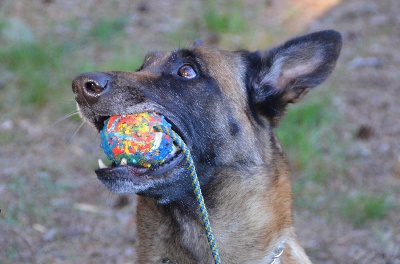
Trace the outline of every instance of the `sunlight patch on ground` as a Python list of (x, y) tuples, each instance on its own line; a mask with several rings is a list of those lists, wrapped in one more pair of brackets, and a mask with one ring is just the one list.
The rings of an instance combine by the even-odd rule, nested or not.
[[(273, 19), (277, 21), (281, 21), (285, 27), (289, 28), (291, 32), (298, 32), (302, 30), (308, 26), (312, 21), (321, 16), (329, 10), (340, 3), (342, 0), (325, 0), (321, 1), (305, 0), (285, 0), (281, 1), (271, 1), (270, 5), (275, 8), (267, 8), (268, 17)], [(282, 11), (280, 12), (276, 12), (277, 9)]]
[(282, 21), (285, 21), (285, 24), (288, 25), (291, 30), (296, 31), (303, 29), (308, 25), (314, 20), (321, 16), (326, 12), (341, 2), (340, 0), (325, 0), (321, 1), (307, 0), (286, 0), (281, 2), (281, 5), (283, 5), (283, 10), (287, 10), (287, 12), (282, 12), (278, 15)]

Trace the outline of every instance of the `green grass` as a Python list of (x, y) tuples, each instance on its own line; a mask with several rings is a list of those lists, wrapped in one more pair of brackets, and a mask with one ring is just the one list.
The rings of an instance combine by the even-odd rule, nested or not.
[(347, 193), (333, 193), (325, 186), (331, 177), (339, 178), (343, 174), (344, 154), (340, 149), (340, 145), (345, 145), (339, 142), (332, 130), (340, 115), (330, 102), (330, 95), (317, 92), (303, 102), (290, 107), (283, 121), (277, 131), (278, 136), (288, 157), (293, 173), (298, 175), (293, 183), (294, 201), (297, 206), (304, 207), (310, 210), (323, 211), (328, 215), (337, 215), (349, 221), (357, 227), (365, 224), (369, 221), (382, 219), (386, 217), (388, 211), (391, 207), (386, 195), (365, 194), (358, 190), (354, 196), (349, 197)]
[(52, 210), (48, 199), (54, 198), (60, 190), (52, 181), (50, 175), (44, 172), (40, 172), (37, 179), (32, 179), (24, 175), (14, 175), (9, 178), (7, 188), (11, 195), (16, 197), (13, 202), (9, 201), (8, 205), (4, 204), (0, 204), (4, 218), (3, 221), (8, 224), (16, 225), (21, 224), (28, 224), (25, 222), (27, 218), (32, 222), (40, 223), (45, 222)]
[[(55, 115), (60, 115), (59, 110), (65, 113), (72, 112), (75, 107), (73, 95), (70, 88), (72, 79), (77, 75), (83, 72), (98, 70), (134, 70), (140, 66), (143, 55), (134, 48), (128, 48), (119, 41), (123, 35), (126, 24), (126, 20), (122, 18), (108, 18), (98, 20), (89, 32), (88, 36), (82, 42), (82, 38), (78, 39), (73, 38), (66, 40), (58, 38), (50, 34), (42, 39), (37, 38), (36, 42), (25, 43), (2, 38), (1, 32), (8, 24), (0, 19), (0, 61), (0, 76), (1, 86), (0, 109), (4, 112), (16, 112), (29, 115), (50, 106), (54, 108)], [(100, 52), (108, 55), (100, 57), (95, 55)], [(1, 136), (0, 141), (7, 140), (7, 136)], [(91, 43), (91, 49), (87, 49), (87, 42)], [(83, 51), (86, 56), (81, 56)], [(70, 23), (73, 29), (74, 23)]]
[(10, 142), (11, 138), (11, 133), (7, 131), (5, 132), (0, 133), (0, 146), (9, 142)]
[(333, 177), (341, 177), (343, 160), (343, 150), (339, 147), (344, 143), (340, 143), (336, 135), (332, 131), (337, 121), (340, 120), (341, 114), (336, 110), (331, 102), (332, 94), (325, 89), (320, 90), (315, 90), (302, 101), (294, 105), (290, 105), (288, 110), (277, 130), (277, 134), (289, 162), (293, 176), (293, 185), (294, 201), (295, 205), (309, 210), (320, 211), (325, 209), (327, 213), (334, 208), (326, 208), (329, 199), (334, 199), (335, 194), (331, 194), (327, 185)]
[(297, 105), (290, 106), (289, 111), (287, 112), (277, 130), (278, 136), (288, 156), (291, 165), (295, 170), (304, 173), (309, 180), (323, 182), (327, 174), (322, 165), (323, 161), (321, 155), (323, 147), (330, 144), (333, 140), (323, 136), (326, 129), (333, 126), (335, 117), (331, 113), (331, 108), (328, 95), (321, 96), (316, 95), (311, 98), (307, 98), (306, 102), (302, 102)]
[(2, 61), (2, 66), (7, 71), (11, 72), (13, 76), (7, 83), (6, 88), (8, 88), (15, 97), (13, 101), (24, 106), (29, 105), (40, 107), (44, 106), (52, 96), (57, 96), (57, 88), (52, 85), (58, 82), (57, 78), (61, 69), (60, 64), (62, 51), (48, 42), (42, 42), (44, 43), (22, 44), (11, 45), (0, 50), (0, 61)]
[(126, 47), (121, 47), (116, 49), (111, 59), (108, 60), (101, 65), (101, 70), (107, 71), (111, 70), (126, 71), (134, 71), (140, 67), (143, 61), (144, 56), (143, 52), (136, 48)]
[(5, 217), (5, 222), (11, 224), (19, 224), (23, 219), (27, 213), (31, 214), (34, 207), (34, 201), (32, 198), (32, 192), (30, 192), (26, 177), (21, 177), (17, 175), (13, 175), (8, 183), (8, 191), (15, 195), (20, 194), (18, 198), (8, 206), (4, 204), (1, 205), (3, 209), (2, 213)]
[(91, 30), (90, 35), (93, 38), (100, 41), (104, 44), (107, 44), (113, 41), (116, 37), (120, 36), (125, 28), (126, 24), (126, 19), (125, 19), (121, 17), (117, 17), (119, 18), (112, 18), (102, 19), (97, 22)]
[(238, 0), (232, 1), (224, 1), (208, 0), (203, 2), (203, 18), (206, 28), (217, 33), (224, 33), (228, 32), (233, 33), (240, 33), (245, 31), (247, 27), (246, 20), (243, 14), (242, 1)]
[(369, 194), (359, 193), (352, 197), (346, 197), (345, 195), (341, 202), (340, 212), (342, 216), (350, 221), (353, 225), (357, 227), (361, 226), (365, 224), (371, 220), (377, 220), (385, 218), (388, 212), (392, 206), (388, 200), (388, 196), (385, 194)]
[(4, 20), (0, 19), (0, 32), (7, 26), (7, 22)]

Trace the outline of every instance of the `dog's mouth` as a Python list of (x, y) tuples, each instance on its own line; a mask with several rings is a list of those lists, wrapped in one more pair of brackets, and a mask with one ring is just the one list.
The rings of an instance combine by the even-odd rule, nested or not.
[[(107, 166), (100, 158), (98, 161), (99, 168), (95, 170), (97, 177), (101, 181), (111, 190), (118, 193), (138, 192), (146, 186), (152, 185), (156, 181), (162, 180), (170, 177), (174, 168), (181, 163), (184, 157), (180, 148), (173, 143), (172, 149), (161, 163), (150, 166), (142, 166), (139, 164), (131, 164), (126, 161), (126, 159), (122, 159), (119, 163), (114, 160)], [(104, 129), (105, 123), (112, 116), (97, 116), (94, 125), (97, 129), (99, 133)], [(173, 130), (180, 135), (179, 130), (170, 119), (167, 123), (171, 124)]]

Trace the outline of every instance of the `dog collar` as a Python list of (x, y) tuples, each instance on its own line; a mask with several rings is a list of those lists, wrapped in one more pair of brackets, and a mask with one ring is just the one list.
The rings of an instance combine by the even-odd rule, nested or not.
[(269, 254), (265, 257), (265, 259), (264, 263), (269, 264), (276, 264), (280, 263), (279, 260), (279, 259), (282, 255), (284, 252), (284, 241), (281, 241), (275, 249)]

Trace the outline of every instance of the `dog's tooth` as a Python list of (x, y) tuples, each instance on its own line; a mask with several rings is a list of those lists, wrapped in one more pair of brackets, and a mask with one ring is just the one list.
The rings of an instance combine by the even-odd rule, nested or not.
[(101, 159), (98, 159), (98, 164), (100, 169), (102, 169), (107, 168), (107, 167)]
[(180, 148), (174, 144), (173, 143), (171, 154), (173, 155), (178, 152)]
[(120, 163), (121, 166), (127, 165), (127, 159), (125, 158), (123, 158)]

